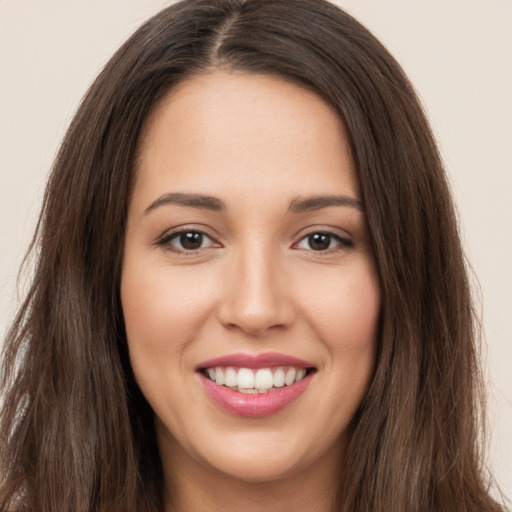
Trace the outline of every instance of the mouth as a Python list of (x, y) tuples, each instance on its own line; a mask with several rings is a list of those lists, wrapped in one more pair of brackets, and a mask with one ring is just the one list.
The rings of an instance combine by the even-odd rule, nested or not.
[(235, 354), (200, 363), (196, 370), (207, 393), (213, 401), (224, 410), (232, 414), (249, 417), (258, 417), (267, 416), (278, 412), (291, 404), (305, 391), (317, 370), (315, 366), (308, 362), (289, 356), (271, 353), (257, 355)]
[(290, 366), (268, 367), (256, 369), (241, 367), (227, 367), (217, 366), (201, 369), (200, 371), (206, 378), (220, 386), (224, 386), (234, 391), (250, 394), (260, 394), (274, 392), (286, 386), (290, 386), (301, 381), (307, 376), (317, 371), (312, 367), (308, 368)]

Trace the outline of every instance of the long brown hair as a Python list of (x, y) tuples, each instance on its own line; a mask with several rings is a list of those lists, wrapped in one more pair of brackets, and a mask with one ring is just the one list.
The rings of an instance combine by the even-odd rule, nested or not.
[(175, 83), (215, 68), (281, 76), (314, 91), (336, 108), (345, 124), (360, 180), (382, 291), (382, 308), (377, 367), (370, 388), (353, 421), (353, 433), (344, 466), (345, 481), (340, 482), (338, 510), (346, 512), (500, 511), (500, 505), (490, 498), (479, 446), (483, 394), (477, 361), (474, 314), (453, 204), (438, 151), (418, 99), (399, 65), (370, 33), (346, 13), (324, 0), (189, 0), (170, 6), (143, 25), (115, 54), (88, 91), (66, 135), (49, 179), (32, 250), (38, 254), (32, 286), (6, 338), (1, 379), (4, 402), (0, 417), (0, 509), (6, 512), (20, 511), (57, 512), (158, 511), (162, 506), (162, 471), (153, 430), (153, 413), (136, 385), (128, 361), (119, 290), (126, 213), (136, 162), (139, 136), (150, 111)]

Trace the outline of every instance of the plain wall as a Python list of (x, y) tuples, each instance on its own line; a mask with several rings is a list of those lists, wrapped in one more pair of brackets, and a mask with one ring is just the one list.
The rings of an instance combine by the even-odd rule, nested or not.
[[(344, 7), (376, 34), (400, 62), (418, 90), (437, 136), (450, 176), (458, 206), (466, 249), (480, 283), (484, 330), (487, 344), (485, 368), (489, 378), (489, 409), (491, 420), (491, 461), (498, 481), (507, 495), (512, 498), (512, 318), (512, 162), (512, 2), (508, 0), (432, 0), (428, 2), (395, 0), (338, 0), (338, 4)], [(116, 48), (141, 22), (170, 2), (157, 0), (0, 0), (0, 333), (4, 333), (16, 307), (16, 274), (36, 223), (46, 177), (59, 143), (78, 103), (91, 81)]]

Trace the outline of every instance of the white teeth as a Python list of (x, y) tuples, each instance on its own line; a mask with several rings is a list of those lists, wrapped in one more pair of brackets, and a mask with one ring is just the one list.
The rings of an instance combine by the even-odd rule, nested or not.
[(272, 373), (270, 369), (259, 369), (256, 373), (254, 383), (254, 387), (260, 389), (258, 390), (265, 389), (269, 389), (273, 387), (273, 377)]
[(224, 385), (232, 389), (245, 393), (264, 393), (272, 391), (285, 385), (289, 386), (301, 380), (305, 377), (307, 372), (306, 368), (285, 367), (252, 369), (246, 368), (220, 367), (206, 368), (206, 375), (213, 381), (220, 385)]
[(244, 388), (238, 387), (238, 391), (243, 393), (250, 394), (257, 394), (258, 392), (258, 390), (254, 388)]
[(285, 379), (285, 384), (288, 386), (294, 383), (295, 381), (296, 374), (296, 370), (295, 368), (291, 368), (286, 372)]
[[(254, 388), (254, 382), (255, 376), (253, 371), (247, 368), (240, 368), (238, 372), (237, 381), (239, 388)], [(217, 384), (219, 384), (217, 380)]]
[(227, 367), (225, 371), (225, 385), (231, 387), (235, 387), (238, 385), (237, 378), (237, 373), (235, 369), (230, 367)]
[(222, 369), (218, 367), (215, 371), (215, 379), (216, 383), (220, 385), (224, 385), (225, 381), (225, 378), (224, 373)]
[(282, 368), (278, 368), (274, 374), (273, 377), (273, 381), (274, 387), (281, 387), (284, 385), (285, 381), (285, 374)]
[(296, 382), (297, 382), (303, 379), (306, 373), (306, 369), (302, 368), (298, 369), (296, 374), (295, 381)]

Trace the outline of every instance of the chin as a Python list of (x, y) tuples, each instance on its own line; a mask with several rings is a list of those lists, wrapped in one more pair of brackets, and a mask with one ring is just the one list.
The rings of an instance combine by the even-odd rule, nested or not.
[(266, 451), (260, 451), (257, 457), (248, 453), (232, 452), (219, 459), (217, 457), (214, 464), (210, 463), (214, 469), (224, 475), (243, 482), (250, 483), (270, 483), (280, 481), (299, 473), (303, 468), (304, 462), (296, 457), (291, 457), (286, 453), (276, 453), (274, 449), (273, 454)]
[(274, 432), (263, 428), (259, 431), (231, 432), (225, 436), (217, 434), (216, 439), (208, 439), (206, 443), (201, 443), (192, 449), (195, 453), (195, 459), (200, 462), (203, 467), (214, 470), (217, 475), (231, 478), (240, 482), (268, 484), (275, 482), (282, 481), (302, 473), (324, 466), (326, 462), (329, 467), (337, 467), (342, 456), (342, 439), (329, 439), (329, 443), (319, 442), (318, 436), (310, 435), (305, 437), (288, 429), (284, 432), (280, 429)]

